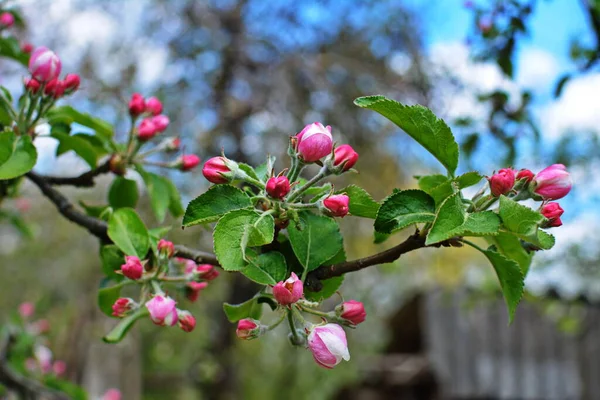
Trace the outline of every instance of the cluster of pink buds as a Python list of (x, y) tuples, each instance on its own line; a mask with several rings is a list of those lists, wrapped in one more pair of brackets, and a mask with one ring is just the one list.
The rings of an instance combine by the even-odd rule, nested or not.
[(60, 59), (55, 53), (45, 47), (38, 47), (31, 55), (29, 63), (29, 72), (32, 74), (30, 78), (25, 79), (24, 84), (27, 92), (37, 96), (40, 93), (45, 96), (55, 99), (74, 93), (80, 87), (80, 77), (76, 74), (67, 74), (63, 80), (59, 79), (62, 66)]
[(189, 280), (187, 283), (185, 290), (186, 298), (194, 303), (199, 297), (201, 291), (207, 287), (209, 282), (217, 278), (220, 274), (217, 268), (209, 264), (197, 264), (193, 261), (189, 260), (185, 260), (185, 273)]
[(135, 119), (141, 116), (146, 116), (140, 123), (137, 128), (137, 136), (140, 141), (147, 141), (153, 138), (160, 133), (164, 132), (167, 128), (170, 122), (169, 118), (166, 115), (162, 114), (163, 106), (161, 102), (155, 97), (151, 97), (146, 99), (139, 93), (134, 93), (129, 102), (129, 112), (132, 118)]

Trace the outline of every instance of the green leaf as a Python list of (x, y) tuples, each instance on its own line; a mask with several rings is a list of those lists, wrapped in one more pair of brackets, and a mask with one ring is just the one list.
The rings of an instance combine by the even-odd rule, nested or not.
[(456, 193), (446, 199), (437, 212), (435, 220), (429, 233), (426, 240), (426, 245), (437, 243), (456, 236), (481, 236), (496, 235), (500, 227), (500, 220), (497, 214), (491, 211), (485, 211), (469, 214), (465, 211), (464, 206), (460, 198), (460, 193)]
[(424, 176), (418, 177), (418, 182), (419, 188), (427, 193), (429, 193), (435, 188), (442, 184), (446, 183), (450, 180), (447, 176), (438, 174)]
[(542, 249), (550, 249), (554, 244), (554, 239), (551, 235), (539, 230), (539, 226), (544, 222), (545, 218), (538, 212), (511, 199), (502, 195), (500, 198), (499, 214), (505, 229), (511, 233), (525, 241), (533, 244)]
[(113, 242), (127, 255), (137, 256), (141, 259), (145, 258), (150, 246), (149, 234), (145, 225), (138, 215), (133, 209), (127, 208), (120, 208), (113, 213), (110, 218), (108, 224), (108, 235)]
[(310, 271), (316, 269), (325, 262), (335, 256), (339, 251), (343, 249), (343, 239), (336, 221), (330, 217), (319, 216), (309, 212), (303, 212), (299, 216), (304, 223), (302, 231), (298, 229), (298, 224), (294, 223), (290, 225), (287, 229), (292, 248), (299, 262)]
[(244, 274), (244, 275), (255, 282), (265, 285), (275, 285), (276, 283), (285, 279), (287, 275), (287, 267), (285, 258), (281, 253), (273, 251), (273, 252), (264, 253), (255, 258), (249, 260), (249, 265), (240, 271)]
[(483, 251), (484, 254), (492, 264), (497, 274), (509, 313), (509, 322), (513, 321), (516, 308), (522, 297), (524, 288), (524, 276), (519, 265), (516, 261), (508, 259), (503, 255), (497, 252), (493, 246)]
[(12, 132), (0, 132), (0, 166), (10, 159), (13, 152), (14, 145), (16, 138), (15, 134)]
[(130, 315), (120, 320), (119, 323), (102, 339), (107, 343), (117, 343), (121, 341), (137, 320), (141, 318), (149, 315), (148, 311), (145, 306), (141, 306), (137, 311)]
[(450, 179), (442, 175), (432, 175), (421, 177), (418, 182), (420, 188), (430, 195), (435, 201), (436, 207), (438, 207), (442, 204), (444, 200), (461, 189), (472, 186), (480, 182), (483, 176), (476, 172), (469, 172), (452, 179)]
[(375, 219), (377, 215), (377, 212), (380, 206), (376, 201), (374, 201), (370, 194), (363, 189), (355, 185), (351, 185), (336, 193), (345, 193), (350, 198), (349, 205), (349, 210), (351, 214), (355, 216)]
[(230, 185), (214, 185), (209, 190), (190, 202), (186, 210), (183, 220), (183, 226), (186, 227), (194, 225), (207, 223), (216, 221), (230, 211), (252, 207), (252, 203), (249, 197), (241, 190)]
[[(14, 37), (6, 37), (4, 38), (0, 38), (0, 55), (10, 58), (20, 63), (24, 66), (27, 66), (29, 59), (30, 55), (21, 51), (21, 46), (18, 40)], [(12, 14), (15, 15), (15, 21), (17, 21), (17, 17), (15, 13)]]
[(252, 166), (249, 165), (245, 163), (238, 163), (239, 168), (252, 178), (257, 179), (255, 180), (261, 181), (257, 173)]
[(229, 321), (233, 323), (237, 322), (242, 319), (246, 318), (250, 318), (258, 320), (262, 314), (262, 304), (258, 302), (258, 298), (253, 298), (243, 303), (234, 305), (228, 303), (224, 303), (223, 306), (224, 311)]
[(121, 265), (125, 264), (124, 253), (115, 245), (111, 244), (109, 245), (105, 245), (101, 247), (101, 252), (102, 267), (104, 274), (109, 278), (117, 281), (121, 281), (125, 278), (121, 275), (116, 273), (115, 271), (120, 271)]
[[(19, 136), (13, 143), (11, 156), (0, 167), (0, 180), (16, 178), (30, 171), (35, 166), (37, 159), (37, 153), (36, 149), (32, 143), (30, 136)], [(4, 138), (4, 142), (8, 142), (9, 139)], [(1, 133), (0, 137), (7, 134), (7, 133)], [(8, 133), (10, 135), (13, 133)]]
[(78, 201), (79, 205), (85, 210), (86, 214), (93, 217), (102, 219), (108, 221), (109, 218), (112, 211), (111, 207), (107, 205), (97, 206), (99, 205), (89, 205), (82, 201)]
[(426, 192), (419, 190), (406, 190), (396, 192), (386, 198), (383, 202), (377, 214), (374, 227), (377, 232), (389, 234), (405, 228), (413, 224), (432, 222), (435, 217), (435, 206), (434, 201)]
[(214, 246), (215, 253), (220, 263), (225, 270), (241, 270), (248, 264), (245, 260), (245, 255), (246, 247), (252, 247), (259, 246), (271, 243), (274, 237), (274, 221), (272, 216), (268, 215), (262, 218), (260, 213), (253, 210), (241, 209), (232, 211), (223, 216), (218, 222), (213, 232)]
[(538, 230), (537, 236), (537, 240), (536, 244), (542, 249), (544, 250), (548, 250), (552, 248), (555, 244), (555, 240), (554, 236), (542, 230)]
[(374, 110), (393, 122), (419, 143), (443, 164), (452, 175), (457, 168), (459, 156), (459, 148), (449, 127), (444, 121), (436, 117), (431, 110), (419, 105), (407, 106), (383, 96), (358, 97), (354, 102), (357, 106)]
[(79, 136), (71, 136), (65, 133), (54, 131), (50, 135), (59, 141), (59, 145), (56, 150), (56, 155), (58, 156), (70, 151), (72, 151), (84, 160), (91, 168), (95, 168), (97, 164), (98, 152), (87, 140), (83, 139)]
[(304, 294), (305, 298), (310, 301), (315, 301), (319, 302), (328, 298), (334, 295), (338, 291), (342, 284), (345, 276), (340, 276), (321, 281), (322, 286), (323, 285), (321, 290), (317, 292), (313, 292), (305, 291)]
[(160, 240), (160, 239), (165, 237), (168, 232), (173, 228), (169, 226), (166, 227), (162, 227), (154, 228), (148, 230), (151, 239), (153, 239)]
[(95, 131), (97, 134), (105, 139), (109, 139), (113, 137), (114, 133), (114, 129), (112, 125), (107, 122), (92, 116), (89, 114), (80, 112), (69, 106), (62, 106), (50, 110), (47, 114), (48, 121), (51, 126), (57, 123), (71, 124), (75, 123), (89, 128)]
[(171, 199), (170, 194), (169, 180), (156, 174), (147, 172), (140, 166), (136, 164), (136, 169), (141, 176), (147, 188), (152, 208), (156, 218), (159, 222), (163, 222), (166, 215), (166, 212), (169, 207)]
[(486, 237), (487, 241), (491, 244), (502, 254), (508, 259), (513, 260), (518, 263), (524, 276), (526, 276), (530, 266), (533, 257), (533, 253), (526, 251), (517, 237), (509, 233), (501, 232), (496, 236)]
[(391, 234), (376, 232), (378, 231), (374, 231), (373, 243), (376, 244), (380, 244), (386, 241), (391, 235)]
[(169, 211), (174, 218), (177, 218), (183, 215), (185, 211), (182, 206), (181, 202), (181, 198), (178, 190), (174, 183), (170, 180), (165, 178), (165, 182), (168, 186), (169, 198)]
[(120, 296), (122, 285), (121, 284), (113, 286), (101, 288), (98, 292), (98, 305), (102, 312), (108, 316), (112, 316), (112, 306)]
[(115, 209), (127, 207), (135, 208), (139, 197), (137, 185), (135, 181), (118, 176), (113, 181), (109, 190), (108, 199), (109, 204)]
[[(331, 183), (325, 183), (324, 185), (320, 186), (313, 186), (307, 189), (304, 193), (305, 196), (307, 196), (311, 197), (311, 202), (317, 201), (319, 199), (323, 197), (331, 192), (333, 187)], [(306, 184), (306, 180), (301, 180), (305, 182)]]
[(470, 171), (455, 178), (454, 181), (458, 183), (459, 188), (461, 189), (473, 186), (479, 183), (484, 177), (476, 171)]

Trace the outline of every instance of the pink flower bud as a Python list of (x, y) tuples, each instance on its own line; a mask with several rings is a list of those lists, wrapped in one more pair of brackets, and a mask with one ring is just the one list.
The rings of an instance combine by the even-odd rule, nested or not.
[(80, 84), (80, 78), (78, 74), (67, 74), (64, 79), (63, 81), (63, 85), (65, 89), (65, 92), (69, 93), (73, 93), (74, 92), (79, 88)]
[(307, 126), (295, 136), (298, 142), (297, 149), (303, 161), (308, 163), (317, 161), (331, 153), (333, 145), (333, 141), (330, 126), (324, 127), (320, 122), (316, 122)]
[(363, 303), (358, 301), (353, 300), (349, 300), (341, 304), (336, 310), (339, 316), (355, 325), (362, 323), (366, 318), (366, 312)]
[(185, 172), (193, 169), (200, 164), (201, 160), (197, 155), (193, 154), (186, 154), (181, 156), (177, 162), (178, 165), (180, 165), (180, 170)]
[(50, 96), (56, 99), (60, 98), (64, 93), (65, 91), (64, 85), (63, 85), (62, 81), (61, 81), (57, 79), (54, 79), (46, 83), (46, 85), (44, 89), (44, 94), (48, 96)]
[(515, 171), (509, 168), (505, 168), (498, 171), (498, 172), (488, 179), (490, 187), (491, 192), (493, 196), (498, 197), (511, 191), (515, 183)]
[(23, 43), (21, 46), (21, 50), (23, 53), (30, 54), (33, 50), (33, 45), (30, 43)]
[(529, 183), (534, 177), (534, 173), (531, 171), (527, 169), (523, 169), (519, 170), (516, 176), (516, 180), (521, 180), (523, 179), (525, 183)]
[(155, 97), (151, 97), (146, 100), (146, 111), (150, 113), (155, 116), (156, 116), (162, 113), (163, 107), (162, 103)]
[(112, 316), (120, 318), (124, 317), (130, 311), (134, 309), (137, 305), (133, 299), (129, 298), (120, 298), (115, 301), (112, 307), (113, 313), (112, 311)]
[(181, 141), (180, 138), (176, 137), (172, 137), (174, 138), (170, 138), (166, 139), (165, 150), (165, 151), (170, 152), (178, 151), (181, 145)]
[(66, 372), (67, 366), (65, 362), (61, 360), (56, 360), (52, 365), (52, 370), (56, 376), (61, 376)]
[(12, 13), (8, 12), (3, 12), (0, 16), (0, 26), (5, 27), (10, 27), (14, 24), (15, 20), (15, 19)]
[(353, 167), (356, 163), (359, 156), (350, 145), (346, 144), (337, 147), (334, 151), (334, 166), (341, 166), (343, 171), (347, 171)]
[(178, 318), (175, 300), (167, 296), (156, 295), (144, 305), (149, 310), (151, 320), (157, 325), (164, 326), (172, 326), (178, 323)]
[(321, 366), (330, 369), (334, 367), (343, 360), (347, 361), (351, 358), (348, 349), (346, 336), (342, 327), (336, 324), (327, 324), (322, 326), (318, 326), (313, 329), (308, 336), (308, 346), (316, 362)]
[(48, 348), (42, 345), (36, 345), (33, 352), (36, 359), (43, 373), (47, 373), (51, 371), (52, 367), (52, 360), (53, 356), (52, 351)]
[(125, 256), (125, 264), (121, 265), (121, 271), (124, 276), (128, 278), (133, 280), (137, 280), (141, 278), (143, 274), (144, 268), (139, 258), (135, 256)]
[(138, 128), (138, 139), (142, 141), (146, 141), (152, 139), (158, 132), (156, 127), (154, 123), (151, 119), (147, 118), (147, 119), (142, 120)]
[(205, 178), (210, 182), (216, 184), (221, 184), (230, 182), (233, 178), (230, 170), (227, 166), (225, 160), (222, 156), (217, 157), (213, 157), (206, 161), (203, 167), (202, 172)]
[(162, 239), (160, 239), (157, 245), (157, 249), (160, 254), (166, 256), (167, 258), (171, 258), (174, 255), (175, 251), (174, 245), (172, 242)]
[(187, 311), (177, 310), (178, 320), (178, 325), (182, 330), (186, 332), (190, 332), (193, 331), (196, 325), (196, 320), (194, 316), (190, 313)]
[(50, 324), (48, 320), (44, 319), (42, 319), (33, 323), (31, 327), (31, 332), (34, 334), (38, 335), (43, 334), (49, 332), (50, 328)]
[(273, 294), (275, 299), (279, 304), (284, 305), (289, 305), (297, 302), (303, 295), (303, 283), (293, 271), (290, 277), (285, 281), (281, 281), (276, 284), (273, 288)]
[(41, 86), (39, 82), (33, 78), (26, 78), (24, 81), (26, 91), (33, 94), (37, 94)]
[(266, 187), (266, 191), (271, 198), (277, 199), (281, 199), (285, 197), (289, 193), (290, 189), (290, 183), (287, 177), (283, 176), (276, 177), (271, 177), (267, 182)]
[(131, 116), (135, 117), (140, 115), (145, 111), (146, 107), (146, 105), (144, 99), (142, 95), (138, 93), (134, 93), (131, 98), (128, 105), (129, 111)]
[(31, 55), (29, 63), (29, 70), (33, 77), (40, 82), (48, 82), (54, 79), (57, 79), (61, 71), (61, 61), (55, 53), (45, 47), (39, 47)]
[(208, 264), (201, 264), (196, 267), (196, 271), (201, 279), (208, 281), (211, 281), (217, 278), (220, 274), (218, 270), (212, 265)]
[(112, 388), (105, 392), (102, 398), (102, 400), (122, 400), (122, 395), (121, 393), (118, 389)]
[(165, 115), (161, 115), (163, 114), (152, 117), (152, 121), (155, 126), (158, 133), (160, 133), (166, 130), (170, 122), (169, 118)]
[(323, 205), (329, 212), (332, 216), (339, 217), (343, 217), (347, 215), (349, 211), (349, 202), (350, 200), (348, 196), (343, 194), (338, 195), (334, 195), (330, 196), (323, 200)]
[(185, 293), (187, 299), (193, 302), (197, 301), (201, 291), (208, 286), (208, 282), (188, 282)]
[(548, 221), (547, 227), (558, 227), (562, 225), (562, 222), (560, 218), (564, 212), (563, 208), (557, 202), (551, 202), (544, 205), (541, 209), (541, 213)]
[(25, 302), (20, 304), (18, 310), (21, 317), (25, 319), (31, 317), (34, 313), (35, 311), (35, 307), (33, 303), (29, 302)]
[(254, 339), (260, 336), (261, 332), (260, 322), (256, 320), (247, 318), (248, 319), (243, 319), (238, 321), (236, 332), (237, 337), (241, 339), (248, 340)]
[(570, 174), (566, 171), (566, 167), (561, 164), (554, 164), (544, 169), (535, 176), (533, 182), (534, 192), (539, 195), (548, 200), (556, 200), (565, 197), (570, 192), (572, 185)]

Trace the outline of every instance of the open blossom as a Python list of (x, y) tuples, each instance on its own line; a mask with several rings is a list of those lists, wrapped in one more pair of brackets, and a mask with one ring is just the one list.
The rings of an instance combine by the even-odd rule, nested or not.
[(121, 273), (128, 278), (133, 280), (137, 280), (141, 278), (143, 274), (144, 269), (142, 264), (139, 258), (135, 256), (125, 256), (125, 264), (121, 265)]
[(348, 300), (350, 301), (343, 302), (336, 310), (340, 317), (350, 322), (354, 325), (357, 325), (365, 321), (366, 317), (366, 312), (363, 303), (355, 300)]
[(308, 336), (308, 346), (316, 362), (321, 366), (330, 369), (334, 367), (343, 360), (347, 361), (351, 358), (348, 349), (346, 336), (342, 327), (336, 324), (327, 324), (322, 326), (318, 326), (313, 329)]
[(281, 199), (285, 197), (289, 193), (290, 189), (290, 183), (287, 177), (283, 176), (276, 177), (271, 177), (267, 182), (266, 187), (266, 191), (271, 198), (277, 199)]
[(334, 150), (334, 166), (341, 166), (343, 171), (347, 171), (353, 167), (356, 163), (359, 156), (357, 152), (348, 144), (345, 144), (338, 147)]
[(62, 66), (61, 61), (55, 53), (45, 47), (39, 47), (31, 55), (29, 63), (29, 71), (36, 80), (40, 82), (48, 82), (57, 78), (60, 74)]
[(515, 171), (509, 168), (500, 169), (500, 170), (488, 179), (490, 187), (491, 192), (493, 196), (498, 197), (511, 191), (515, 183)]
[(178, 318), (175, 300), (167, 296), (156, 295), (144, 305), (149, 310), (151, 320), (157, 325), (162, 326), (172, 326), (178, 323)]
[(254, 339), (261, 335), (261, 329), (260, 322), (253, 319), (247, 318), (239, 321), (237, 327), (236, 332), (236, 336), (241, 339), (248, 340)]
[(572, 185), (570, 175), (563, 164), (555, 164), (546, 168), (540, 172), (534, 177), (533, 184), (534, 192), (545, 199), (552, 200), (556, 200), (564, 197), (570, 192)]
[(287, 305), (292, 304), (298, 301), (303, 295), (303, 284), (296, 274), (292, 272), (290, 277), (285, 281), (281, 281), (276, 284), (273, 288), (273, 294), (277, 302), (282, 305)]
[(324, 127), (319, 121), (306, 126), (303, 130), (296, 135), (296, 139), (298, 140), (297, 149), (303, 161), (308, 163), (317, 161), (331, 153), (333, 146), (333, 140), (330, 126)]
[(332, 216), (339, 217), (343, 217), (347, 215), (349, 211), (349, 202), (350, 200), (348, 196), (344, 194), (334, 195), (330, 196), (323, 200), (323, 205), (329, 212)]

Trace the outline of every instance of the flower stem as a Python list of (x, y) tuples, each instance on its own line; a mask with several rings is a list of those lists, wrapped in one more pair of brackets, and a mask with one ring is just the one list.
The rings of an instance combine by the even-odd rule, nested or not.
[(286, 201), (291, 202), (298, 198), (301, 194), (311, 187), (323, 178), (328, 175), (328, 168), (325, 166), (323, 166), (320, 171), (302, 186), (292, 193)]
[(274, 323), (271, 325), (267, 327), (267, 331), (270, 331), (274, 329), (278, 326), (285, 320), (286, 316), (287, 313), (282, 313), (280, 318)]
[(294, 342), (294, 344), (298, 344), (302, 342), (302, 341), (296, 330), (293, 313), (291, 309), (287, 310), (287, 317), (290, 328), (291, 331), (293, 336)]

